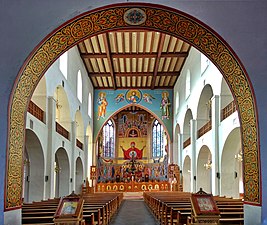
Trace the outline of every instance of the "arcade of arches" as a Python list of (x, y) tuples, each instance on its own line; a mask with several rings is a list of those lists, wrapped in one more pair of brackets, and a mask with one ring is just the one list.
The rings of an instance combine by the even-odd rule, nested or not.
[[(164, 189), (194, 192), (201, 188), (216, 195), (230, 196), (236, 198), (244, 198), (247, 202), (260, 203), (259, 175), (251, 185), (249, 173), (244, 175), (243, 171), (250, 163), (257, 166), (253, 168), (258, 175), (257, 157), (247, 161), (243, 166), (244, 158), (250, 159), (249, 152), (258, 155), (256, 120), (252, 93), (249, 88), (239, 89), (242, 85), (249, 87), (245, 73), (224, 44), (220, 54), (216, 56), (193, 38), (187, 36), (180, 30), (173, 30), (165, 24), (156, 25), (153, 21), (161, 9), (145, 7), (141, 9), (146, 14), (150, 9), (154, 13), (150, 18), (147, 14), (142, 30), (147, 28), (183, 39), (191, 46), (179, 76), (172, 87), (168, 89), (164, 86), (153, 89), (136, 85), (132, 86), (126, 83), (126, 87), (112, 90), (103, 88), (95, 88), (93, 80), (88, 78), (88, 72), (76, 44), (85, 37), (97, 34), (100, 31), (92, 31), (65, 44), (61, 50), (58, 49), (52, 58), (47, 59), (47, 63), (39, 66), (35, 75), (31, 75), (32, 83), (24, 96), (19, 86), (24, 84), (26, 75), (31, 74), (33, 63), (43, 59), (46, 45), (53, 42), (52, 37), (60, 39), (60, 35), (65, 35), (64, 30), (60, 30), (40, 47), (22, 72), (13, 96), (10, 123), (15, 126), (24, 126), (17, 122), (15, 111), (18, 117), (24, 117), (20, 109), (26, 108), (31, 93), (33, 93), (28, 105), (28, 112), (25, 120), (25, 143), (23, 143), (23, 135), (16, 141), (14, 131), (10, 130), (9, 147), (9, 164), (14, 156), (13, 148), (15, 141), (21, 147), (24, 170), (22, 183), (18, 182), (18, 188), (22, 188), (22, 197), (25, 202), (35, 201), (68, 195), (74, 189), (78, 194), (87, 177), (95, 191), (112, 191), (120, 189), (120, 185), (129, 183), (158, 182), (165, 185)], [(20, 206), (19, 190), (10, 189), (12, 170), (8, 169), (6, 208)], [(216, 42), (221, 43), (208, 29), (183, 15), (171, 10), (162, 13), (167, 19), (170, 15), (183, 19), (207, 33), (200, 38), (207, 38), (210, 34)], [(168, 170), (171, 164), (178, 165), (180, 169), (175, 176)], [(90, 166), (96, 166), (97, 170), (96, 179), (90, 179)], [(111, 31), (103, 22), (103, 27), (99, 28), (103, 32)], [(131, 29), (133, 25), (124, 21), (123, 25)], [(62, 59), (66, 54), (65, 72)], [(244, 113), (248, 107), (251, 111), (249, 116)], [(60, 54), (69, 48), (73, 47), (59, 58)], [(117, 7), (123, 14), (127, 9)], [(87, 20), (89, 14), (79, 19)], [(113, 190), (115, 183), (121, 184)], [(235, 84), (242, 81), (241, 86)], [(55, 62), (48, 68), (51, 62)]]

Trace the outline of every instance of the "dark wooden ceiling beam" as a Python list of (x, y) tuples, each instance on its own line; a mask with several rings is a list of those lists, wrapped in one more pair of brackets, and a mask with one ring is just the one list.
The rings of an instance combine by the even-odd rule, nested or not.
[(166, 35), (162, 33), (161, 32), (160, 38), (160, 42), (158, 48), (157, 56), (154, 68), (153, 76), (152, 80), (152, 84), (151, 89), (153, 90), (155, 87), (156, 79), (158, 72), (159, 64), (162, 53), (163, 48), (164, 44), (165, 38)]
[[(121, 77), (126, 76), (124, 77), (141, 76), (153, 76), (154, 73), (152, 72), (127, 72), (123, 73), (114, 73), (115, 76)], [(160, 72), (156, 75), (161, 76), (177, 76), (177, 78), (180, 74), (180, 72)], [(90, 73), (89, 76), (94, 77), (108, 77), (112, 75), (109, 73)]]
[(107, 58), (110, 70), (110, 75), (112, 80), (113, 86), (113, 87), (116, 91), (117, 87), (114, 73), (114, 69), (111, 55), (110, 47), (107, 35), (107, 33), (105, 33), (104, 35), (103, 33), (103, 38), (106, 51), (106, 58)]
[[(113, 58), (156, 58), (158, 54), (156, 53), (119, 53), (118, 54), (114, 53), (110, 53), (110, 57)], [(161, 58), (174, 57), (186, 57), (188, 56), (188, 52), (178, 52), (176, 53), (161, 53)], [(107, 56), (108, 55), (100, 53), (102, 54), (95, 53), (97, 54), (91, 53), (82, 53), (81, 56), (83, 58), (107, 58)]]

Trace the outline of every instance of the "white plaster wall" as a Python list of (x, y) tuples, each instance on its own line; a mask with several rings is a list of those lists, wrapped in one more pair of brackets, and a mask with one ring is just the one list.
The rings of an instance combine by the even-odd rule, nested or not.
[[(213, 95), (220, 95), (220, 101), (224, 101), (230, 102), (232, 99), (230, 89), (224, 88), (223, 92), (223, 96), (221, 96), (222, 86), (223, 77), (217, 68), (210, 62), (205, 70), (201, 74), (201, 53), (196, 49), (192, 47), (188, 57), (186, 61), (182, 71), (174, 88), (174, 129), (178, 124), (181, 128), (180, 133), (184, 134), (184, 129), (185, 116), (188, 109), (192, 110), (193, 119), (197, 119), (197, 108), (203, 88), (208, 84), (212, 86)], [(224, 144), (228, 136), (233, 129), (240, 126), (239, 120), (237, 111), (224, 120), (218, 122), (219, 125), (218, 130), (219, 138), (218, 142), (219, 150), (219, 162), (221, 162), (221, 157), (223, 149)], [(179, 149), (182, 153), (182, 158), (180, 168), (182, 169), (186, 156), (193, 157), (198, 158), (201, 147), (205, 145), (209, 148), (212, 154), (214, 154), (214, 148), (212, 140), (212, 131), (210, 131), (205, 134), (196, 140), (196, 154), (192, 156), (192, 150), (190, 145), (184, 149)], [(185, 90), (186, 78), (187, 70), (190, 70), (191, 76), (191, 92), (188, 98), (185, 97)], [(179, 105), (176, 104), (177, 91), (179, 94)], [(221, 169), (221, 165), (218, 165), (219, 173)], [(179, 143), (174, 143), (173, 146), (177, 146)], [(187, 139), (184, 135), (183, 142)], [(174, 137), (178, 134), (174, 131)], [(176, 138), (173, 142), (177, 142)], [(194, 168), (198, 168), (196, 164)], [(212, 182), (216, 182), (214, 179)], [(175, 154), (173, 157), (176, 158)], [(226, 105), (225, 103), (222, 105)], [(218, 109), (219, 111), (222, 109)], [(195, 162), (197, 163), (197, 159)], [(179, 107), (177, 110), (178, 105)], [(190, 161), (193, 162), (194, 160)]]
[[(58, 149), (62, 146), (66, 151), (71, 174), (67, 178), (69, 185), (68, 190), (71, 190), (76, 185), (75, 181), (76, 181), (75, 177), (72, 177), (72, 174), (75, 174), (76, 164), (71, 162), (76, 162), (77, 157), (81, 158), (83, 166), (83, 170), (86, 166), (85, 162), (92, 162), (92, 154), (85, 154), (85, 151), (88, 151), (88, 141), (85, 141), (86, 135), (86, 129), (90, 123), (91, 130), (93, 127), (93, 121), (88, 115), (88, 97), (90, 92), (93, 99), (93, 88), (91, 82), (88, 77), (85, 67), (79, 55), (77, 47), (74, 47), (68, 51), (68, 72), (67, 79), (65, 78), (59, 68), (59, 60), (56, 61), (48, 70), (45, 75), (44, 79), (46, 86), (46, 93), (42, 93), (47, 96), (44, 112), (48, 113), (48, 97), (54, 95), (57, 86), (62, 85), (62, 80), (64, 83), (64, 89), (69, 103), (71, 120), (70, 122), (75, 121), (75, 115), (78, 109), (82, 118), (84, 138), (83, 137), (84, 150), (79, 149), (76, 145), (71, 142), (73, 133), (70, 133), (70, 140), (68, 140), (56, 132), (54, 131), (52, 136), (53, 140), (52, 141), (53, 145), (51, 151), (48, 146), (48, 132), (50, 132), (46, 123), (41, 122), (28, 112), (27, 115), (26, 128), (33, 130), (39, 139), (43, 149), (44, 159), (45, 171), (49, 171), (47, 166), (51, 166), (52, 170), (51, 174), (44, 174), (49, 176), (51, 180), (54, 169), (54, 162), (48, 163), (51, 158), (48, 157), (55, 154)], [(81, 104), (77, 97), (77, 76), (79, 69), (82, 73), (83, 85), (82, 91), (83, 95), (83, 100)], [(46, 186), (44, 192), (47, 192), (47, 189), (53, 190), (54, 181), (51, 181), (48, 188), (45, 183), (44, 185)], [(44, 193), (45, 198), (53, 198), (55, 193), (52, 190), (48, 196)], [(83, 171), (83, 181), (88, 173)], [(30, 128), (30, 121), (33, 121), (33, 129)], [(36, 99), (39, 96), (32, 96)], [(70, 178), (72, 178), (72, 183), (71, 185)], [(86, 155), (89, 159), (85, 159)], [(52, 156), (52, 160), (55, 158)]]

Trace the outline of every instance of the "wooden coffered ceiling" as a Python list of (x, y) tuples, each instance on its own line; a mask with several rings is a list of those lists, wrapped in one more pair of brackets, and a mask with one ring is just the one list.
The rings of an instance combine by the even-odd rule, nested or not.
[(164, 89), (173, 88), (177, 79), (179, 76), (190, 49), (190, 45), (183, 41), (167, 34), (151, 31), (141, 31), (134, 30), (130, 31), (117, 31), (100, 34), (87, 39), (78, 44), (78, 49), (86, 67), (90, 78), (93, 84), (96, 89), (122, 89), (133, 88)]

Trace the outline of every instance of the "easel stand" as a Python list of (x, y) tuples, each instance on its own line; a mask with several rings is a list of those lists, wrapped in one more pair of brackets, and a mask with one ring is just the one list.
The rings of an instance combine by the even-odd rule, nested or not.
[(190, 200), (191, 200), (192, 210), (192, 218), (190, 222), (190, 218), (187, 223), (189, 225), (207, 225), (205, 224), (212, 225), (218, 225), (219, 223), (220, 216), (220, 212), (212, 195), (213, 194), (208, 194), (201, 190), (195, 194), (192, 194)]
[(72, 194), (61, 199), (59, 203), (58, 207), (54, 216), (54, 221), (55, 225), (85, 225), (85, 221), (83, 219), (83, 207), (84, 201), (81, 197), (77, 195), (72, 192)]

